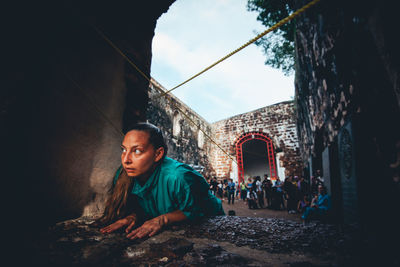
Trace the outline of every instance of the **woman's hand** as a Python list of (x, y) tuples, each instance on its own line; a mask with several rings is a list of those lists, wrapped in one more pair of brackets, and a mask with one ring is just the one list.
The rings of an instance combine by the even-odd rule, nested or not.
[(134, 230), (127, 235), (127, 238), (132, 239), (141, 238), (149, 236), (150, 237), (154, 235), (160, 231), (167, 223), (167, 219), (165, 215), (161, 215), (145, 222), (142, 226)]
[(135, 213), (117, 221), (112, 224), (100, 229), (100, 232), (103, 234), (107, 234), (115, 231), (123, 227), (128, 226), (125, 231), (128, 233), (136, 223), (136, 217)]
[[(149, 237), (153, 236), (161, 230), (166, 225), (174, 223), (183, 221), (187, 219), (186, 215), (181, 211), (180, 210), (176, 210), (176, 211), (161, 215), (145, 222), (142, 226), (134, 230), (126, 236), (128, 237), (126, 238), (132, 239), (141, 238), (149, 236)], [(128, 226), (127, 230), (131, 230)]]

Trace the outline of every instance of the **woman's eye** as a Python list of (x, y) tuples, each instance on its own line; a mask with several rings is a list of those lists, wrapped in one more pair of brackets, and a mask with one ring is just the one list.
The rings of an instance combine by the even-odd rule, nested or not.
[(121, 148), (122, 153), (125, 153), (127, 151), (126, 148)]
[(140, 154), (141, 152), (139, 149), (135, 149), (134, 152), (136, 154)]

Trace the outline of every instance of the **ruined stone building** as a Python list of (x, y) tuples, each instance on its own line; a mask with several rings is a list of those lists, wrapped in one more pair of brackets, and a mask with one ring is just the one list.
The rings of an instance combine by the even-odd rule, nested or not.
[(293, 102), (284, 102), (241, 114), (213, 123), (209, 123), (172, 94), (163, 97), (161, 92), (167, 91), (153, 79), (149, 89), (149, 106), (147, 112), (148, 120), (162, 129), (168, 143), (169, 156), (178, 160), (185, 162), (201, 172), (207, 178), (216, 178), (221, 181), (231, 178), (235, 181), (242, 181), (246, 178), (258, 176), (262, 177), (266, 174), (274, 180), (279, 176), (282, 181), (288, 174), (301, 175), (302, 171), (296, 128)]
[[(245, 113), (241, 114), (213, 123), (214, 135), (216, 141), (223, 149), (229, 153), (229, 157), (219, 149), (214, 149), (211, 156), (213, 160), (217, 176), (222, 177), (235, 177), (239, 176), (240, 180), (245, 177), (263, 176), (265, 173), (274, 180), (278, 177), (282, 180), (289, 175), (302, 175), (302, 168), (300, 159), (294, 112), (294, 106), (293, 102), (288, 101), (269, 106)], [(236, 159), (237, 163), (233, 162), (232, 158)]]
[[(150, 77), (151, 45), (157, 20), (174, 1), (67, 1), (9, 1), (4, 4), (2, 61), (4, 67), (0, 96), (0, 134), (2, 158), (2, 211), (6, 244), (15, 254), (8, 253), (15, 260), (28, 261), (34, 257), (24, 246), (26, 240), (36, 240), (40, 231), (57, 222), (102, 212), (115, 170), (120, 165), (120, 144), (125, 130), (130, 124), (147, 119), (159, 125), (169, 139), (170, 155), (212, 175), (221, 178), (267, 173), (271, 175), (302, 174), (311, 176), (316, 169), (321, 169), (331, 195), (334, 218), (337, 223), (358, 223), (369, 244), (353, 244), (362, 247), (363, 255), (371, 257), (379, 255), (386, 260), (397, 253), (397, 246), (386, 246), (398, 242), (399, 222), (396, 217), (399, 205), (399, 162), (400, 114), (399, 67), (400, 61), (397, 16), (394, 1), (323, 1), (296, 19), (296, 102), (284, 102), (209, 124), (178, 100), (171, 97), (171, 101), (184, 110), (206, 133), (210, 133), (232, 159), (240, 159), (238, 167), (224, 154), (213, 146), (194, 126), (184, 123), (182, 115), (165, 103), (149, 105), (149, 82), (139, 73), (107, 42), (107, 38), (123, 51), (146, 75)], [(299, 7), (309, 1), (295, 0)], [(269, 161), (257, 161), (260, 154)]]

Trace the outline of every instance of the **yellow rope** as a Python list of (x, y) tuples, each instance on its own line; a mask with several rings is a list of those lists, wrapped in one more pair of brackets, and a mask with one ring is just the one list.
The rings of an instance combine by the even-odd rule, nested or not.
[(114, 129), (117, 132), (123, 136), (124, 136), (123, 132), (117, 127), (114, 124), (108, 117), (97, 105), (91, 97), (84, 91), (82, 87), (80, 87), (78, 83), (66, 72), (64, 72), (64, 74), (68, 80), (70, 80), (75, 87), (80, 90), (80, 91), (95, 108), (102, 116)]
[[(169, 103), (183, 115), (185, 116), (187, 120), (188, 120), (202, 132), (207, 138), (223, 152), (234, 162), (237, 164), (236, 160), (230, 155), (217, 143), (204, 131), (201, 129), (200, 125), (198, 125), (183, 111), (176, 105), (167, 97), (166, 98)], [(160, 91), (162, 93), (166, 92), (160, 88), (153, 82), (152, 83), (156, 89)]]
[[(100, 31), (97, 27), (93, 26), (94, 28), (102, 38), (122, 56), (126, 59), (128, 63), (132, 65), (143, 77), (147, 80), (157, 89), (161, 92), (163, 96), (165, 96), (164, 91), (160, 88), (143, 72), (131, 61), (127, 55), (123, 52), (104, 34)], [(167, 99), (172, 106), (176, 109), (183, 115), (207, 137), (210, 141), (214, 144), (222, 151), (233, 161), (237, 163), (235, 159), (230, 155), (218, 144), (204, 131), (202, 130), (200, 126), (195, 123), (187, 114), (178, 107), (167, 97)]]
[(281, 26), (285, 24), (307, 10), (308, 9), (319, 2), (321, 0), (313, 0), (287, 17), (283, 19), (271, 27), (250, 40), (246, 43), (235, 50), (228, 54), (209, 66), (193, 76), (181, 83), (171, 89), (166, 91), (161, 95), (159, 97), (165, 96), (167, 94), (195, 78), (199, 76), (210, 69), (228, 58), (237, 53), (246, 47), (253, 43), (267, 34), (275, 30)]
[(127, 55), (120, 50), (105, 34), (96, 27), (93, 24), (92, 26), (101, 37), (112, 47), (124, 58), (126, 59), (128, 63), (132, 66), (147, 80), (151, 83), (151, 79), (134, 64)]

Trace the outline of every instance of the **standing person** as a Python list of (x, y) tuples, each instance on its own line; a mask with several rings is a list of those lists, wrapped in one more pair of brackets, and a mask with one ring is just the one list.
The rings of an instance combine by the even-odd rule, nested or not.
[(319, 184), (325, 185), (324, 184), (324, 179), (320, 169), (317, 169), (316, 172), (316, 178)]
[(211, 195), (212, 193), (215, 197), (217, 194), (217, 180), (216, 182), (215, 178), (212, 178), (210, 182), (210, 185)]
[(247, 200), (249, 209), (257, 209), (257, 195), (253, 187), (249, 187), (251, 188), (247, 191)]
[(245, 184), (244, 179), (241, 183), (240, 188), (241, 186), (241, 197), (244, 202), (245, 202), (247, 197), (247, 193), (246, 182)]
[(223, 182), (221, 181), (219, 181), (217, 185), (217, 194), (219, 198), (223, 201)]
[(235, 195), (235, 182), (234, 184), (233, 179), (229, 179), (228, 186), (227, 184), (228, 198), (228, 204), (230, 204), (232, 200), (232, 205), (233, 203), (234, 205)]
[[(253, 181), (251, 177), (249, 177), (246, 184), (247, 195), (245, 196), (248, 196), (250, 191), (253, 187)], [(248, 201), (248, 197), (246, 197), (246, 201)]]
[(224, 198), (226, 198), (227, 200), (228, 196), (228, 182), (225, 178), (224, 180), (223, 187), (223, 194)]
[(214, 177), (212, 181), (212, 187), (213, 195), (216, 196), (217, 196), (218, 184), (218, 183), (215, 177)]
[(124, 227), (128, 238), (133, 239), (153, 236), (167, 226), (172, 224), (189, 220), (194, 220), (206, 216), (224, 215), (221, 202), (210, 193), (208, 184), (200, 174), (187, 165), (166, 157), (167, 148), (160, 129), (150, 123), (139, 123), (132, 126), (125, 136), (121, 146), (122, 151), (121, 158), (122, 165), (118, 170), (114, 178), (112, 192), (106, 203), (106, 207), (103, 215), (97, 222), (106, 226), (100, 229), (100, 233), (107, 234)]
[(265, 174), (264, 177), (263, 185), (263, 189), (265, 192), (265, 196), (267, 203), (267, 207), (270, 208), (272, 203), (272, 183), (270, 179), (269, 179), (267, 174)]
[(258, 203), (259, 207), (262, 208), (264, 207), (264, 195), (262, 187), (262, 184), (260, 176), (257, 176), (255, 179), (255, 186), (257, 195)]
[(241, 192), (239, 183), (237, 183), (236, 187), (236, 191), (235, 196), (236, 194), (236, 199), (239, 200), (239, 196), (240, 192)]
[(283, 185), (278, 176), (275, 183), (275, 185), (276, 191), (275, 189), (277, 203), (277, 207), (280, 211), (281, 207), (282, 207), (283, 210), (285, 207), (283, 192), (283, 188), (282, 190)]
[(296, 188), (297, 186), (297, 182), (298, 176), (291, 175), (290, 177), (291, 177), (290, 181)]
[(252, 178), (249, 177), (247, 182), (246, 187), (247, 191), (249, 191), (249, 189), (253, 187), (253, 182)]
[(212, 193), (211, 184), (212, 180), (213, 179), (209, 178), (207, 180), (208, 185), (208, 189), (212, 195)]
[(304, 196), (308, 196), (310, 193), (310, 188), (308, 183), (305, 179), (304, 176), (301, 176), (299, 182), (298, 181), (299, 198), (300, 200), (303, 199)]
[(291, 213), (296, 213), (297, 207), (296, 195), (296, 191), (297, 187), (293, 184), (292, 179), (293, 176), (291, 175), (285, 179), (283, 186), (284, 191), (285, 191), (287, 202), (287, 209), (288, 213), (293, 214)]

